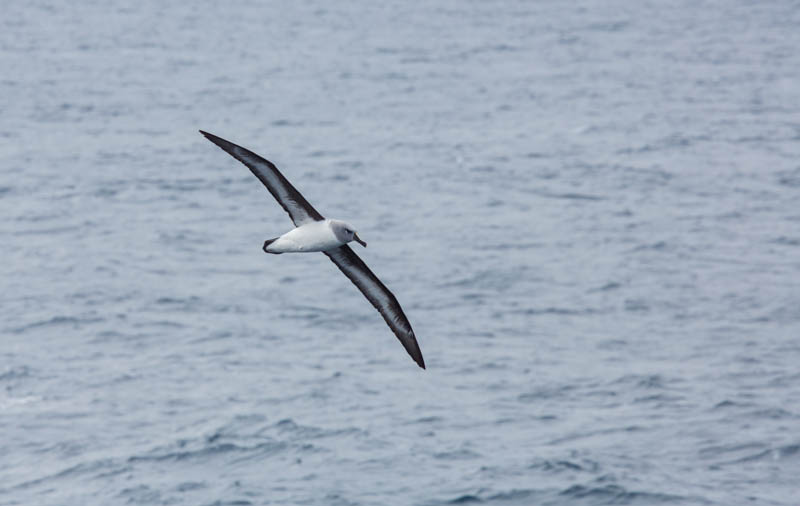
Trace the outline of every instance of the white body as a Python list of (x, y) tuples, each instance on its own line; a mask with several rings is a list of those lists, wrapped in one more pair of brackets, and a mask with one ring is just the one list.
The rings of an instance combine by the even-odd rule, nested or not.
[(317, 252), (329, 250), (341, 246), (347, 243), (338, 239), (331, 226), (331, 220), (327, 219), (326, 220), (307, 223), (295, 228), (284, 234), (267, 246), (266, 251), (270, 253), (313, 252)]

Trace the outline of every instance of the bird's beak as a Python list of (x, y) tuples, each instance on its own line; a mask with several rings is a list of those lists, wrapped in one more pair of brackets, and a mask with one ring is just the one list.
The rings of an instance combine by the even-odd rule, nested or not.
[(355, 232), (353, 237), (356, 242), (360, 243), (363, 247), (367, 247), (367, 243), (362, 240), (357, 234)]

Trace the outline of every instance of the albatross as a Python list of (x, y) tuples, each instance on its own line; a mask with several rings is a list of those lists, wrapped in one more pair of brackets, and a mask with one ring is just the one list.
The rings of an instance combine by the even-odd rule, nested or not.
[(265, 253), (275, 254), (307, 252), (323, 252), (351, 281), (380, 313), (388, 325), (411, 357), (421, 368), (425, 369), (423, 357), (411, 326), (395, 296), (373, 273), (362, 260), (347, 244), (352, 241), (367, 246), (352, 226), (344, 221), (324, 218), (294, 187), (272, 163), (251, 151), (212, 134), (199, 130), (202, 135), (250, 169), (289, 215), (295, 227), (281, 236), (266, 240), (262, 248)]

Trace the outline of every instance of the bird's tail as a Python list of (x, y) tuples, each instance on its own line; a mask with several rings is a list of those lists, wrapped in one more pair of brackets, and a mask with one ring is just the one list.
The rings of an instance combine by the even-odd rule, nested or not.
[(263, 248), (262, 248), (265, 253), (276, 254), (281, 254), (281, 252), (277, 252), (271, 251), (268, 250), (268, 246), (278, 239), (277, 237), (275, 238), (269, 239), (264, 242)]

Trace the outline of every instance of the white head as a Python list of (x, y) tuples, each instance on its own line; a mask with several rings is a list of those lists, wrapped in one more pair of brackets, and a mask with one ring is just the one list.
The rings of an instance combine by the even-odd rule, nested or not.
[(352, 241), (356, 241), (366, 248), (366, 243), (358, 237), (357, 233), (351, 225), (345, 222), (337, 220), (330, 220), (331, 227), (337, 239), (345, 243)]

